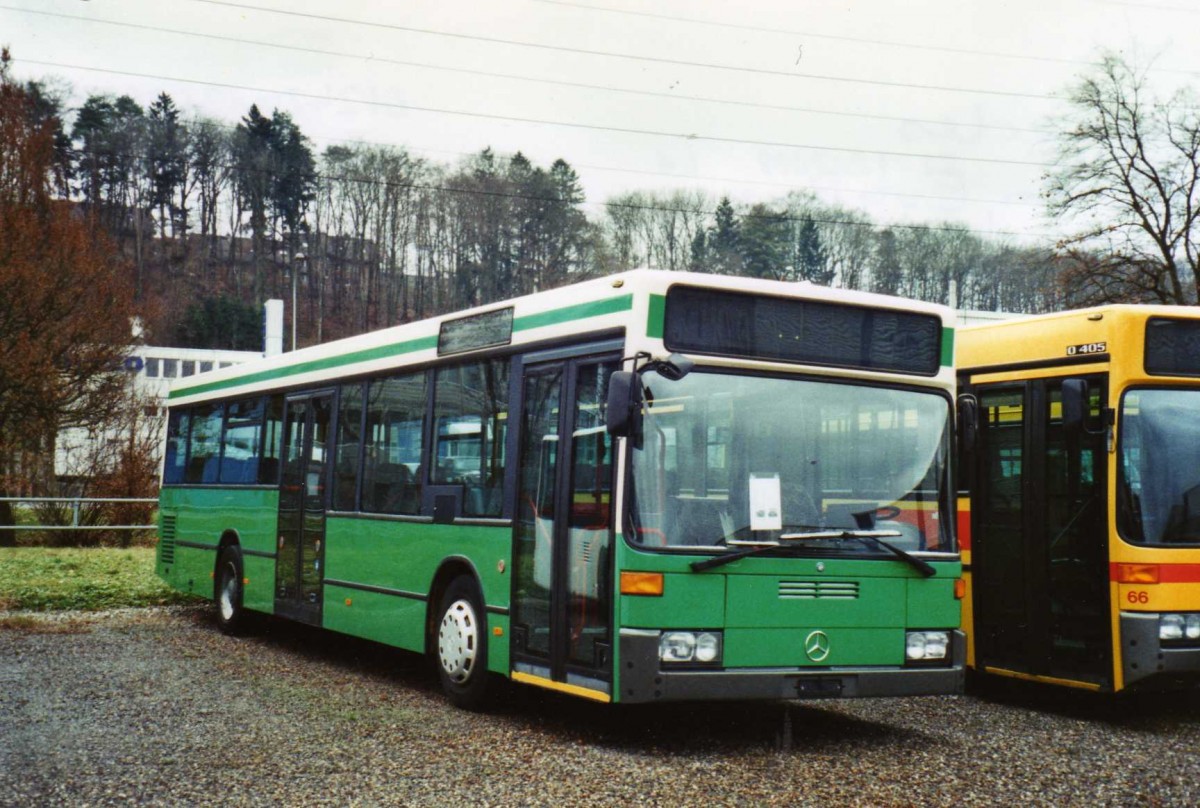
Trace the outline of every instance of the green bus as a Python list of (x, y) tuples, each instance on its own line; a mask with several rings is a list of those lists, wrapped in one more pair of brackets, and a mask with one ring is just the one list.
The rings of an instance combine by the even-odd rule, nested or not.
[(243, 629), (247, 612), (262, 612), (430, 655), (450, 701), (470, 709), (482, 705), (496, 676), (604, 702), (895, 696), (961, 692), (965, 649), (960, 627), (962, 585), (950, 480), (953, 374), (951, 312), (935, 305), (795, 283), (647, 270), (635, 271), (413, 323), (179, 380), (170, 391), (156, 571), (171, 587), (214, 598), (223, 631)]

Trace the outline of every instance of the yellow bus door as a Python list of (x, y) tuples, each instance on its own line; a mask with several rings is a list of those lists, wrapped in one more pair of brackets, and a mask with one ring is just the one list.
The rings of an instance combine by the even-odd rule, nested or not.
[[(1069, 437), (1062, 423), (1062, 379), (1040, 379), (967, 388), (978, 397), (980, 427), (971, 476), (972, 516), (972, 569), (976, 666), (981, 669), (1074, 681), (1111, 688), (1111, 629), (1109, 616), (1105, 435), (1090, 433)], [(1104, 378), (1089, 377), (1098, 424)]]

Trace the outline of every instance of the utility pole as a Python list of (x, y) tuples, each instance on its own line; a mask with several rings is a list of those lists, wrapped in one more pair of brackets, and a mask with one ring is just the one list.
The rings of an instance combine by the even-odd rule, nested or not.
[(304, 252), (300, 251), (293, 256), (292, 267), (291, 336), (291, 350), (295, 352), (297, 345), (297, 276), (307, 257)]

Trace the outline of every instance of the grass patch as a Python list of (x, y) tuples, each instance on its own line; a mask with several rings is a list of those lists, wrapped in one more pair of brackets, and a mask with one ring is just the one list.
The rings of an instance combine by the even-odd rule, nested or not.
[(31, 610), (36, 611), (81, 610), (87, 611), (193, 602), (196, 598), (172, 590), (154, 574), (155, 549), (139, 547), (123, 549), (103, 548), (50, 548), (18, 547), (0, 549), (0, 610)]
[(90, 632), (90, 628), (80, 621), (72, 620), (62, 621), (51, 619), (33, 617), (25, 615), (0, 615), (0, 631), (11, 631), (28, 634), (81, 634)]

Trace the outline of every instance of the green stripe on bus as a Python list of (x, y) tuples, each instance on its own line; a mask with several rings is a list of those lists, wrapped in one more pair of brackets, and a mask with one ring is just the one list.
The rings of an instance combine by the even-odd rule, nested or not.
[(665, 308), (665, 296), (659, 295), (651, 294), (649, 298), (649, 310), (647, 326), (647, 337), (662, 339), (664, 332)]
[(953, 366), (954, 344), (955, 333), (953, 328), (949, 327), (943, 327), (942, 331), (941, 354), (941, 366), (946, 367)]
[(618, 297), (578, 304), (537, 314), (523, 316), (513, 319), (513, 331), (518, 331), (554, 325), (565, 322), (627, 311), (632, 308), (632, 294), (627, 294)]
[(172, 390), (168, 398), (176, 398), (195, 395), (225, 388), (237, 387), (357, 363), (381, 359), (436, 347), (437, 337), (429, 336), (394, 344), (363, 350), (348, 354), (322, 358), (285, 367), (253, 373), (233, 379), (212, 382), (181, 390)]
[[(437, 336), (429, 336), (341, 355), (321, 358), (285, 367), (262, 371), (231, 379), (212, 382), (170, 392), (169, 400), (262, 382), (283, 379), (291, 376), (388, 358), (414, 352), (437, 348)], [(513, 323), (514, 332), (630, 310), (632, 306), (632, 295), (627, 294), (613, 298), (573, 305), (538, 314), (516, 318)]]

